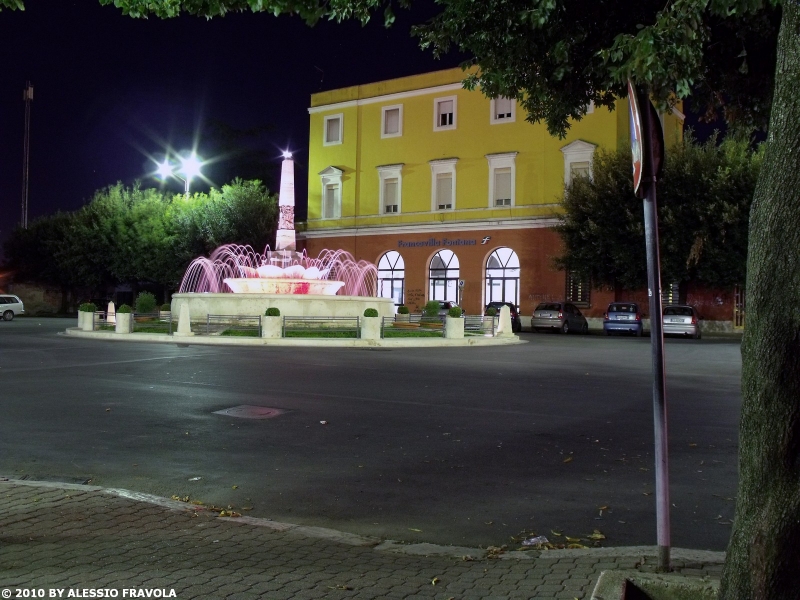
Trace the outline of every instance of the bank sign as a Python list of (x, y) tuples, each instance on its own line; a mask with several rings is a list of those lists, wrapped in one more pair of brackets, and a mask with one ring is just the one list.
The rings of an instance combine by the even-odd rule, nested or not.
[(470, 246), (479, 244), (477, 239), (470, 239), (458, 238), (454, 239), (448, 238), (436, 238), (432, 237), (422, 241), (410, 241), (398, 240), (398, 247), (402, 248), (425, 247), (438, 247), (461, 246)]

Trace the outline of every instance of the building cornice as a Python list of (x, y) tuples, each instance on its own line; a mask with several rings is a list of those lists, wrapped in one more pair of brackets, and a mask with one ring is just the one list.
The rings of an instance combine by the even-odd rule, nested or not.
[(479, 221), (444, 223), (440, 222), (434, 223), (385, 225), (333, 228), (310, 230), (297, 234), (298, 239), (314, 239), (332, 237), (356, 237), (382, 235), (413, 234), (421, 234), (425, 235), (437, 232), (456, 232), (505, 230), (522, 229), (533, 229), (553, 227), (559, 223), (559, 219), (555, 217), (546, 218), (506, 219), (486, 219)]
[(336, 103), (311, 107), (308, 108), (308, 113), (312, 114), (377, 103), (392, 102), (418, 96), (456, 91), (464, 88), (461, 82), (458, 83), (448, 84), (395, 93)]

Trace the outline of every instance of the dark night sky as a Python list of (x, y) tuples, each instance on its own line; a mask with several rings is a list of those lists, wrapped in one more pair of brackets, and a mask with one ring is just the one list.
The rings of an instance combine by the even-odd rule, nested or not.
[[(418, 47), (408, 28), (435, 13), (433, 3), (417, 5), (414, 14), (401, 13), (392, 29), (383, 28), (381, 15), (364, 29), (357, 23), (321, 23), (310, 29), (300, 19), (242, 12), (208, 21), (197, 17), (137, 20), (126, 17), (115, 7), (103, 7), (95, 0), (26, 0), (25, 12), (2, 10), (0, 20), (0, 240), (20, 221), (24, 114), (23, 90), (27, 79), (34, 85), (31, 121), (29, 218), (80, 207), (99, 189), (119, 181), (129, 185), (138, 178), (148, 187), (158, 183), (147, 175), (155, 165), (146, 156), (163, 152), (167, 144), (176, 150), (189, 150), (196, 131), (202, 156), (204, 127), (216, 120), (239, 129), (267, 126), (271, 129), (252, 143), (274, 156), (274, 178), (279, 178), (281, 149), (288, 147), (295, 152), (298, 206), (306, 200), (309, 95), (315, 92), (457, 66), (462, 57), (452, 56), (438, 61)], [(172, 189), (180, 192), (182, 183), (176, 181)]]

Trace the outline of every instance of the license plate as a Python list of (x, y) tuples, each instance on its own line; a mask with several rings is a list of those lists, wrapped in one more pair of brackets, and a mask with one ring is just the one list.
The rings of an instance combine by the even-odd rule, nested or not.
[(627, 315), (617, 315), (616, 319), (619, 320), (629, 320), (631, 316)]
[(679, 318), (671, 318), (669, 321), (672, 323), (682, 323), (683, 321), (683, 319)]

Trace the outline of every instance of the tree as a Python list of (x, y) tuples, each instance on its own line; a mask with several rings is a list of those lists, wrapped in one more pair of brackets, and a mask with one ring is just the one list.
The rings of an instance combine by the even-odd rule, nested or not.
[[(800, 180), (800, 32), (800, 3), (796, 0), (681, 0), (668, 3), (645, 0), (596, 1), (577, 0), (440, 0), (441, 14), (414, 31), (423, 46), (441, 54), (454, 47), (473, 56), (479, 71), (466, 79), (467, 87), (479, 86), (485, 95), (515, 97), (525, 108), (531, 121), (546, 121), (551, 132), (563, 135), (571, 119), (583, 116), (589, 101), (605, 107), (624, 94), (624, 82), (629, 78), (646, 87), (660, 105), (687, 96), (696, 82), (712, 110), (721, 106), (727, 118), (746, 127), (769, 121), (769, 139), (751, 210), (747, 272), (748, 319), (742, 347), (743, 366), (739, 472), (740, 480), (733, 531), (723, 574), (721, 597), (747, 599), (795, 597), (800, 585), (800, 451), (800, 311), (800, 202), (796, 201)], [(392, 21), (391, 0), (100, 0), (101, 4), (113, 4), (132, 17), (172, 17), (185, 12), (213, 18), (235, 9), (300, 15), (311, 24), (321, 18), (368, 20), (373, 12), (383, 7), (387, 23)], [(747, 83), (750, 65), (763, 65), (760, 87)], [(23, 0), (0, 0), (0, 5), (21, 9)], [(399, 6), (407, 6), (411, 0), (398, 0)], [(777, 66), (771, 79), (773, 54)]]
[[(689, 138), (669, 150), (663, 179), (659, 186), (659, 220), (661, 224), (662, 280), (682, 283), (695, 282), (718, 288), (730, 288), (745, 281), (749, 211), (763, 153), (750, 151), (747, 141), (730, 138), (717, 145), (715, 136), (702, 145)], [(592, 179), (578, 178), (565, 190), (563, 215), (558, 229), (565, 246), (565, 252), (557, 261), (557, 266), (589, 277), (596, 285), (632, 289), (647, 286), (642, 204), (632, 191), (630, 148), (599, 152), (595, 157)]]

